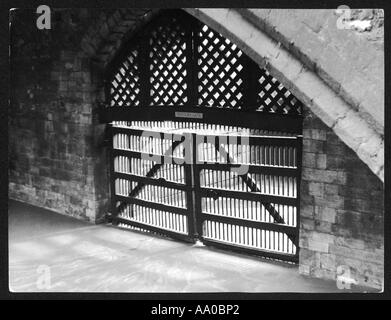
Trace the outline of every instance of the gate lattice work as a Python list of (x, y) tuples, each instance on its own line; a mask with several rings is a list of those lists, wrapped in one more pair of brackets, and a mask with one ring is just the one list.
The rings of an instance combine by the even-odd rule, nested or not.
[[(302, 104), (294, 95), (266, 70), (260, 68), (234, 44), (209, 27), (181, 11), (168, 10), (140, 31), (120, 52), (108, 67), (106, 87), (107, 106), (101, 113), (101, 122), (111, 123), (111, 210), (114, 223), (136, 229), (150, 231), (186, 241), (202, 240), (206, 244), (293, 262), (298, 260), (299, 193), (301, 161)], [(237, 173), (238, 166), (246, 166), (247, 172)]]
[(274, 77), (266, 70), (261, 68), (234, 44), (220, 34), (181, 10), (167, 10), (167, 12), (158, 17), (139, 32), (112, 61), (108, 66), (106, 76), (107, 82), (106, 95), (109, 101), (109, 105), (115, 107), (128, 106), (135, 107), (140, 105), (144, 106), (181, 106), (218, 107), (287, 115), (300, 115), (302, 110), (302, 103)]

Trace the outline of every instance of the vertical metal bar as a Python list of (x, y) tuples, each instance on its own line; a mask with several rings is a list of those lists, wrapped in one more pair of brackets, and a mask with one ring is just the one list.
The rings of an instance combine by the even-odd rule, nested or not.
[(139, 57), (140, 61), (139, 65), (140, 71), (140, 102), (141, 106), (149, 106), (151, 100), (150, 93), (151, 86), (150, 79), (150, 60), (149, 62), (150, 43), (149, 45), (150, 37), (148, 30), (144, 30), (143, 34), (140, 38), (140, 53)]
[[(297, 158), (297, 169), (296, 188), (297, 192), (296, 193), (298, 201), (297, 200), (296, 221), (296, 227), (299, 232), (300, 229), (300, 196), (301, 192), (300, 191), (301, 181), (302, 159), (302, 147), (303, 139), (302, 135), (298, 136), (297, 137), (297, 145), (296, 149), (297, 155), (296, 160)], [(299, 233), (298, 231), (297, 234), (295, 241), (296, 251), (296, 255), (298, 258), (299, 254)]]
[[(185, 157), (185, 161), (183, 165), (185, 177), (186, 191), (186, 207), (188, 212), (187, 221), (187, 226), (188, 234), (190, 238), (194, 236), (195, 232), (195, 201), (193, 193), (194, 182), (193, 181), (193, 168), (191, 163), (186, 162), (188, 158)], [(191, 142), (191, 137), (188, 133), (185, 141)], [(193, 152), (191, 145), (190, 147), (186, 148), (187, 152)]]
[(257, 83), (259, 75), (259, 71), (258, 73), (259, 68), (257, 64), (245, 54), (243, 53), (241, 57), (243, 67), (242, 71), (243, 77), (243, 109), (248, 110), (253, 110), (256, 108), (257, 100)]
[(185, 20), (183, 24), (187, 26), (186, 31), (186, 39), (187, 53), (186, 57), (187, 61), (187, 68), (188, 74), (187, 78), (188, 88), (189, 106), (193, 107), (198, 105), (197, 97), (198, 97), (198, 43), (198, 32), (199, 24), (198, 20), (192, 18), (187, 24)]
[(203, 222), (201, 218), (201, 214), (202, 210), (201, 206), (200, 179), (200, 170), (198, 164), (198, 156), (197, 152), (198, 150), (198, 146), (197, 135), (194, 133), (189, 134), (192, 152), (191, 156), (192, 162), (192, 184), (193, 206), (193, 219), (195, 228), (194, 233), (198, 239), (202, 239), (203, 234), (202, 233), (202, 226)]
[[(113, 132), (112, 125), (108, 123), (108, 134), (110, 138), (109, 157), (109, 165), (110, 189), (111, 199), (110, 208), (112, 217), (117, 217), (119, 213), (117, 210), (115, 198), (115, 188), (114, 159), (113, 136)], [(116, 226), (117, 223), (114, 218), (113, 222)]]

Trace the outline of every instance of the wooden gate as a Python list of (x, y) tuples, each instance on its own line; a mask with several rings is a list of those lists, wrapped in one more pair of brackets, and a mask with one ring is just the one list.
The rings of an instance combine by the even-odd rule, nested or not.
[(107, 68), (105, 91), (107, 100), (100, 114), (101, 121), (109, 124), (111, 192), (111, 214), (115, 224), (149, 231), (192, 242), (198, 239), (206, 244), (294, 262), (298, 259), (299, 199), (301, 158), (302, 104), (296, 97), (265, 69), (261, 68), (234, 44), (214, 30), (180, 10), (166, 10), (139, 31), (126, 43)]
[(116, 122), (111, 127), (112, 140), (111, 159), (112, 220), (116, 224), (153, 232), (177, 239), (193, 242), (197, 239), (214, 246), (295, 262), (298, 256), (299, 192), (301, 137), (293, 136), (257, 135), (249, 129), (238, 132), (229, 127), (187, 122), (158, 122), (162, 128), (150, 128), (151, 121)]
[(292, 136), (258, 136), (236, 135), (231, 133), (223, 136), (205, 135), (198, 143), (198, 164), (194, 167), (196, 180), (194, 184), (196, 197), (196, 218), (201, 239), (204, 243), (229, 249), (289, 261), (296, 262), (298, 258), (299, 207), (298, 184), (300, 176), (301, 148), (301, 138)]
[(112, 145), (111, 152), (111, 160), (112, 220), (115, 224), (130, 226), (140, 230), (147, 230), (166, 235), (178, 239), (192, 241), (194, 231), (191, 186), (191, 170), (190, 165), (185, 163), (183, 146), (185, 142), (185, 135), (163, 132), (149, 131), (144, 128), (127, 125), (127, 122), (114, 122), (111, 128)]

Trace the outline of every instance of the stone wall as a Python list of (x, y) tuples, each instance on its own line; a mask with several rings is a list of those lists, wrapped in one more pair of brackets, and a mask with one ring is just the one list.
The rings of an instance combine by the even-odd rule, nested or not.
[(300, 262), (300, 272), (306, 275), (334, 280), (349, 267), (350, 276), (358, 285), (374, 287), (380, 289), (383, 283), (384, 271), (383, 190), (383, 184), (356, 155), (353, 151), (349, 148), (323, 123), (308, 110), (304, 121), (303, 140), (303, 162), (301, 188)]
[[(306, 9), (282, 10), (260, 9), (241, 10), (245, 16), (258, 25), (263, 24), (265, 29), (278, 41), (287, 48), (310, 68), (352, 106), (359, 111), (362, 116), (383, 135), (384, 128), (384, 11), (380, 9), (369, 9), (363, 10), (353, 9), (345, 12), (332, 9), (310, 10)], [(365, 22), (360, 29), (359, 21)]]
[(94, 76), (91, 66), (91, 61), (83, 55), (78, 45), (81, 32), (94, 19), (97, 12), (93, 10), (57, 10), (52, 17), (52, 30), (38, 30), (35, 26), (36, 15), (30, 10), (17, 10), (12, 13), (12, 74), (11, 103), (9, 123), (9, 197), (64, 214), (91, 221), (99, 221), (103, 216), (107, 199), (106, 169), (104, 151), (101, 147), (102, 139), (102, 126), (96, 125), (97, 121), (94, 115), (96, 108), (96, 90), (93, 82)]

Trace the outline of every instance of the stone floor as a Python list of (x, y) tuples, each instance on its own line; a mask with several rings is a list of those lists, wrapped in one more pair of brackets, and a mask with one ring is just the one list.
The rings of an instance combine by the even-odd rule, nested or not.
[(71, 292), (340, 292), (335, 283), (314, 279), (309, 279), (299, 275), (297, 267), (264, 260), (160, 238), (156, 236), (115, 228), (109, 225), (92, 225), (45, 210), (13, 201), (9, 201), (9, 262), (10, 290), (14, 292), (44, 291)]

